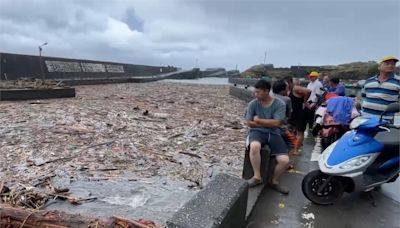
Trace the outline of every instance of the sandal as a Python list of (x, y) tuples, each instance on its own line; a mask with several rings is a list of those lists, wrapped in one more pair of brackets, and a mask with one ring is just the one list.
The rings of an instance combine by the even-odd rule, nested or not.
[(279, 192), (280, 193), (285, 194), (285, 195), (289, 194), (289, 190), (286, 188), (278, 184), (270, 184), (269, 186), (273, 189)]
[(259, 179), (252, 177), (251, 179), (247, 180), (247, 182), (249, 186), (250, 187), (254, 187), (258, 185), (262, 184), (262, 180), (260, 179)]

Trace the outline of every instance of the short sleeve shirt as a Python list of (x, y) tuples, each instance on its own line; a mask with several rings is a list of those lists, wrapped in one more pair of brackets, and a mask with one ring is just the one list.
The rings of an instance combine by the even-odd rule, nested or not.
[[(246, 114), (245, 117), (246, 120), (253, 120), (255, 116), (256, 116), (263, 119), (271, 119), (284, 120), (286, 115), (285, 113), (286, 111), (286, 106), (284, 102), (282, 100), (274, 98), (274, 99), (271, 105), (267, 107), (264, 107), (261, 103), (261, 102), (256, 99), (250, 102), (247, 108)], [(279, 128), (273, 128), (261, 127), (259, 128), (250, 128), (250, 132), (253, 131), (259, 131), (265, 133), (273, 133), (278, 134), (280, 133)]]
[(310, 101), (314, 103), (317, 102), (318, 98), (317, 99), (317, 94), (320, 95), (322, 94), (321, 88), (323, 88), (323, 87), (322, 83), (318, 80), (313, 81), (315, 82), (311, 82), (307, 85), (307, 89), (311, 90), (311, 93), (309, 98), (308, 101)]

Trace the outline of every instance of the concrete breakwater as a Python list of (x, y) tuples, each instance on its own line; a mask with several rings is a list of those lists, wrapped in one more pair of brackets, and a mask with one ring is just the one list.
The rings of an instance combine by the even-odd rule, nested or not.
[(151, 76), (179, 71), (177, 67), (170, 66), (165, 67), (161, 66), (151, 66), (99, 61), (77, 59), (59, 58), (55, 57), (24, 55), (8, 53), (0, 53), (0, 80), (15, 80), (23, 77), (32, 78), (59, 79), (108, 78), (128, 77), (139, 76)]
[(202, 71), (198, 68), (194, 68), (189, 70), (185, 70), (172, 66), (152, 66), (99, 61), (79, 59), (74, 59), (40, 56), (24, 55), (8, 53), (0, 53), (0, 80), (17, 80), (23, 78), (52, 79), (57, 80), (63, 80), (67, 85), (88, 84), (122, 83), (127, 82), (147, 82), (168, 79), (192, 79), (206, 77), (239, 77), (239, 71), (235, 70), (226, 71), (224, 68), (209, 68)]

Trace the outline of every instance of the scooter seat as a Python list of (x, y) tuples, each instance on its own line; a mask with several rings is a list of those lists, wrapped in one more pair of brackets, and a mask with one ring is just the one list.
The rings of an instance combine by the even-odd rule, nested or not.
[(390, 130), (392, 131), (388, 132), (380, 132), (376, 135), (375, 139), (384, 144), (384, 151), (394, 150), (392, 151), (394, 152), (398, 152), (400, 144), (399, 143), (400, 134), (400, 130), (391, 128)]

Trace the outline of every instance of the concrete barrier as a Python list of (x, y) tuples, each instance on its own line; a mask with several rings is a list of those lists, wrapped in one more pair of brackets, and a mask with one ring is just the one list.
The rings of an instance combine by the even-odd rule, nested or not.
[(246, 227), (245, 218), (246, 214), (248, 191), (248, 185), (244, 180), (227, 174), (218, 174), (205, 188), (198, 193), (167, 221), (167, 228), (187, 228), (191, 227), (202, 228), (239, 228)]
[(56, 88), (54, 89), (20, 89), (4, 90), (0, 90), (0, 101), (11, 100), (19, 100), (40, 99), (60, 98), (64, 98), (75, 97), (75, 89), (73, 88)]
[[(268, 146), (264, 146), (261, 151), (261, 174), (264, 183), (268, 183), (273, 173), (273, 169), (276, 163), (276, 159), (271, 159), (270, 150)], [(243, 179), (250, 179), (253, 175), (253, 171), (250, 160), (249, 153), (249, 148), (246, 148), (242, 175)]]
[(127, 77), (140, 76), (152, 76), (172, 72), (176, 72), (178, 68), (170, 66), (165, 67), (161, 66), (151, 66), (100, 61), (77, 59), (72, 59), (52, 57), (42, 56), (41, 58), (38, 56), (14, 54), (10, 53), (0, 53), (0, 80), (14, 80), (22, 78), (40, 78), (44, 77), (46, 79), (77, 79), (88, 78), (92, 79), (101, 78)]
[(256, 82), (260, 80), (261, 79), (245, 78), (229, 78), (228, 82), (232, 84), (244, 85), (245, 86), (254, 86)]
[(247, 102), (249, 102), (254, 99), (254, 92), (249, 89), (240, 88), (235, 86), (230, 86), (229, 90), (229, 94), (232, 96), (236, 97)]

